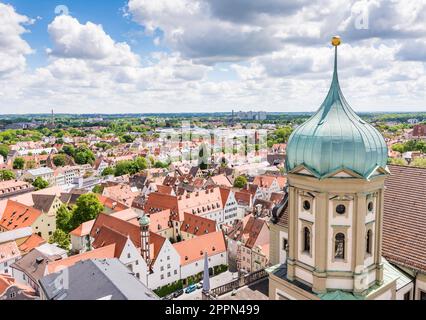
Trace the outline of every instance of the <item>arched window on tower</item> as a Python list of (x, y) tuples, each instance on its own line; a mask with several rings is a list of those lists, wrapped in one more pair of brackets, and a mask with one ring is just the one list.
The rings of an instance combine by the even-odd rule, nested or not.
[(308, 227), (305, 227), (303, 232), (304, 240), (304, 252), (309, 253), (310, 253), (311, 249), (311, 235), (310, 231)]
[(366, 252), (367, 254), (371, 254), (372, 252), (372, 231), (370, 228), (367, 232), (366, 239)]
[(345, 257), (345, 235), (342, 233), (338, 233), (335, 237), (335, 259), (344, 259)]

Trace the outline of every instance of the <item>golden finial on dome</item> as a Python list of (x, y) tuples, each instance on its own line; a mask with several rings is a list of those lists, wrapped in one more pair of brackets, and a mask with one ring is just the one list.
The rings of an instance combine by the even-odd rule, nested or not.
[(331, 44), (332, 42), (332, 45), (336, 47), (340, 45), (341, 43), (341, 38), (338, 36), (334, 36), (332, 39)]

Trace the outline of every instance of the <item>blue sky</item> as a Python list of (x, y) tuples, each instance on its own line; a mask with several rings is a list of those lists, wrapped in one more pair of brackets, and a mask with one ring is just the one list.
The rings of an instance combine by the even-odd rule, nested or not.
[[(196, 112), (242, 110), (291, 111), (312, 111), (318, 108), (325, 96), (330, 82), (333, 53), (329, 38), (339, 33), (344, 43), (339, 49), (339, 70), (341, 82), (346, 98), (357, 111), (419, 111), (425, 109), (426, 13), (426, 1), (344, 0), (232, 0), (91, 0), (38, 0), (0, 0), (0, 106), (3, 113), (47, 112), (52, 108), (59, 112), (75, 113), (98, 112)], [(65, 6), (68, 10), (67, 14), (60, 14), (54, 10)]]

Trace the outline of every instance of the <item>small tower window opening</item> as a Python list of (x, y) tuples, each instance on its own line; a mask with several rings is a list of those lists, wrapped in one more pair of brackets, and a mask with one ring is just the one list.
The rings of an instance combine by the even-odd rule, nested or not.
[(345, 235), (342, 233), (337, 233), (335, 237), (335, 258), (338, 259), (344, 259), (345, 257)]
[(336, 211), (337, 213), (342, 215), (343, 214), (346, 212), (346, 208), (345, 205), (341, 204), (339, 204), (338, 206), (337, 204)]
[(311, 205), (309, 201), (307, 200), (306, 199), (303, 203), (303, 206), (304, 210), (309, 211), (311, 207)]
[(371, 229), (367, 231), (366, 240), (366, 252), (367, 254), (371, 254), (372, 252), (372, 231)]
[(368, 205), (368, 211), (371, 212), (373, 211), (374, 207), (374, 206), (373, 202), (369, 202)]
[(309, 253), (310, 253), (311, 249), (311, 233), (308, 227), (305, 227), (303, 232), (304, 238), (304, 244), (303, 249), (304, 247), (304, 252)]

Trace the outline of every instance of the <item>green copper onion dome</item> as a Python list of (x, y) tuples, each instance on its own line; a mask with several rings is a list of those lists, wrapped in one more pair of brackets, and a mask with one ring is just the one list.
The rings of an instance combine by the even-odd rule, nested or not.
[(148, 226), (150, 224), (150, 220), (148, 216), (147, 215), (143, 215), (140, 219), (139, 222), (140, 226)]
[(336, 37), (332, 39), (335, 47), (335, 61), (333, 78), (328, 95), (318, 111), (306, 122), (297, 128), (290, 137), (287, 147), (287, 159), (286, 164), (288, 172), (300, 166), (304, 166), (319, 178), (325, 177), (342, 169), (347, 169), (365, 178), (379, 168), (386, 170), (388, 150), (383, 137), (375, 128), (358, 117), (344, 98), (339, 83), (337, 69), (337, 47), (340, 43), (340, 38)]

